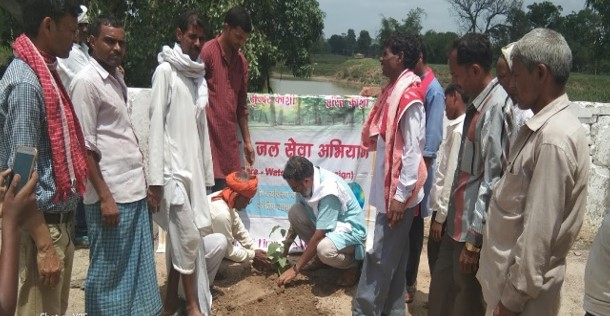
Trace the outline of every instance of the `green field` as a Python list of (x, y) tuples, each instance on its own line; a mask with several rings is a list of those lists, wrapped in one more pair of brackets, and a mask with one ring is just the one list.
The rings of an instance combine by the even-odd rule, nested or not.
[[(374, 58), (353, 59), (345, 56), (333, 55), (314, 55), (313, 58), (314, 63), (312, 76), (317, 76), (330, 77), (342, 81), (352, 82), (359, 85), (382, 85), (385, 81), (382, 75), (379, 60)], [(567, 89), (568, 94), (571, 100), (578, 101), (586, 101), (610, 103), (610, 76), (604, 75), (596, 75), (577, 73), (572, 73), (568, 82)], [(430, 65), (443, 86), (447, 85), (450, 81), (450, 75), (447, 65), (437, 64)], [(286, 74), (290, 72), (282, 67), (277, 67), (274, 71)]]

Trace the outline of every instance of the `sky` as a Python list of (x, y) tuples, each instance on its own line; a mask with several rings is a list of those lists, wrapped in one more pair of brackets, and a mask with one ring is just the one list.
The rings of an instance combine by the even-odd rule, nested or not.
[[(423, 33), (430, 29), (440, 32), (452, 31), (462, 33), (455, 17), (451, 15), (449, 3), (445, 0), (318, 0), (321, 9), (326, 15), (324, 22), (324, 34), (327, 39), (334, 34), (346, 33), (349, 28), (354, 29), (357, 36), (361, 30), (367, 30), (374, 39), (379, 29), (382, 17), (392, 17), (400, 21), (405, 17), (408, 11), (417, 7), (423, 8), (426, 14), (422, 21)], [(584, 8), (585, 0), (553, 0), (553, 4), (562, 6), (564, 16), (574, 11), (578, 11)], [(544, 0), (523, 0), (523, 9), (526, 10), (527, 5), (537, 2), (541, 2)]]

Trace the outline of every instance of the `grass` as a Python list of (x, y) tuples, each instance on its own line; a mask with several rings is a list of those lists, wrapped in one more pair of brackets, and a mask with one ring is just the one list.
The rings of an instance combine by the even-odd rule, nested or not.
[[(314, 64), (312, 76), (314, 77), (319, 76), (333, 78), (337, 80), (350, 82), (359, 85), (381, 85), (387, 80), (382, 76), (379, 60), (375, 58), (354, 59), (344, 56), (323, 54), (325, 55), (314, 55), (313, 60)], [(571, 100), (610, 103), (610, 76), (606, 75), (597, 75), (578, 73), (571, 73), (567, 86), (567, 92)], [(446, 86), (450, 81), (450, 73), (446, 64), (434, 64), (430, 66), (443, 86)], [(290, 71), (281, 67), (276, 67), (275, 72), (286, 74), (290, 74)]]

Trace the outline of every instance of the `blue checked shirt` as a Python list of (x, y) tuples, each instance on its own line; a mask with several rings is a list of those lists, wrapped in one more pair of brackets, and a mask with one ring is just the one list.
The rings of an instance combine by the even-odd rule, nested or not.
[(38, 149), (37, 170), (39, 177), (39, 182), (36, 188), (36, 195), (38, 207), (44, 212), (53, 213), (67, 212), (75, 209), (79, 198), (76, 193), (71, 195), (64, 201), (54, 202), (56, 186), (53, 174), (51, 146), (49, 137), (41, 85), (35, 73), (26, 63), (16, 57), (9, 66), (0, 83), (0, 171), (13, 166), (14, 152), (16, 147), (20, 145), (34, 147)]

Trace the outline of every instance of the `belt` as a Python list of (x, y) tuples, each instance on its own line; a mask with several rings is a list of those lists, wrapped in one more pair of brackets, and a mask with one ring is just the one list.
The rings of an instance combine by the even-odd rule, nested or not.
[(44, 217), (47, 224), (60, 224), (69, 222), (72, 218), (74, 213), (74, 211), (68, 211), (70, 212), (58, 213), (44, 213)]

